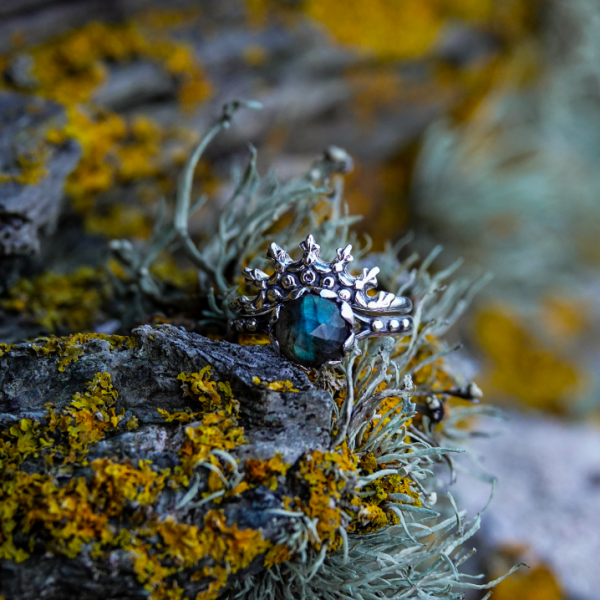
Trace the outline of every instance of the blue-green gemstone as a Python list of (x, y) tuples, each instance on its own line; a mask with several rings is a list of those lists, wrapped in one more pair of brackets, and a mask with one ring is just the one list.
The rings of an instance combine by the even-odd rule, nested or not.
[(332, 301), (313, 294), (309, 294), (289, 302), (282, 307), (275, 329), (275, 335), (280, 345), (280, 350), (285, 357), (304, 366), (317, 368), (329, 361), (342, 359), (343, 353), (343, 344), (351, 332), (351, 325), (341, 317), (339, 305)]

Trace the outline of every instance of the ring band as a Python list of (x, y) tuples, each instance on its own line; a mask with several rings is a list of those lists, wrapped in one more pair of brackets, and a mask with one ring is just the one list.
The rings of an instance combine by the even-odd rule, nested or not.
[(412, 301), (408, 298), (381, 291), (374, 297), (366, 292), (377, 287), (378, 267), (364, 270), (357, 278), (348, 273), (347, 266), (353, 261), (351, 245), (337, 249), (337, 258), (329, 263), (321, 259), (319, 246), (312, 235), (308, 235), (305, 241), (300, 244), (304, 256), (298, 261), (292, 261), (288, 253), (275, 243), (271, 244), (266, 255), (276, 269), (271, 277), (259, 269), (243, 268), (246, 284), (256, 288), (258, 292), (254, 297), (242, 296), (230, 302), (230, 309), (240, 316), (230, 321), (230, 326), (242, 333), (267, 334), (273, 346), (289, 360), (307, 367), (317, 368), (325, 364), (339, 364), (344, 356), (351, 352), (357, 342), (368, 337), (390, 335), (404, 335), (412, 330), (412, 319), (408, 314), (412, 309)]

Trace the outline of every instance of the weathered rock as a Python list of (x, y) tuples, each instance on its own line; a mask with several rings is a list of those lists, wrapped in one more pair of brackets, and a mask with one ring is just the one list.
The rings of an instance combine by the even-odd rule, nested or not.
[(64, 111), (58, 104), (38, 98), (3, 92), (0, 96), (0, 256), (27, 255), (39, 250), (39, 232), (51, 233), (55, 227), (61, 204), (65, 180), (77, 164), (80, 154), (78, 146), (72, 141), (59, 146), (47, 143), (46, 138), (48, 131), (64, 123)]
[[(472, 451), (482, 458), (482, 465), (488, 473), (499, 478), (494, 499), (482, 518), (481, 540), (491, 549), (504, 548), (521, 548), (525, 551), (524, 559), (533, 564), (540, 560), (550, 565), (569, 597), (578, 600), (596, 600), (600, 586), (600, 572), (597, 568), (597, 558), (600, 553), (600, 538), (598, 534), (600, 498), (600, 431), (590, 426), (563, 423), (539, 416), (524, 416), (512, 413), (501, 434), (490, 438), (474, 439), (470, 443)], [(473, 514), (481, 510), (486, 503), (490, 492), (489, 485), (470, 478), (461, 477), (457, 483), (460, 502)]]
[[(306, 449), (329, 445), (330, 398), (325, 392), (314, 387), (302, 370), (278, 356), (271, 347), (243, 346), (214, 341), (167, 325), (154, 328), (145, 326), (132, 331), (136, 347), (111, 350), (109, 341), (94, 340), (85, 344), (83, 355), (63, 372), (57, 370), (58, 354), (38, 356), (30, 343), (15, 345), (8, 356), (0, 358), (0, 423), (15, 422), (26, 416), (43, 416), (47, 401), (59, 407), (69, 403), (75, 393), (81, 391), (97, 372), (109, 372), (119, 394), (118, 407), (130, 411), (142, 424), (150, 426), (162, 424), (165, 420), (157, 413), (157, 407), (171, 411), (184, 409), (188, 404), (176, 376), (183, 372), (195, 372), (211, 364), (213, 379), (230, 382), (235, 396), (241, 403), (241, 418), (249, 443), (242, 451), (244, 455), (264, 459), (280, 452), (287, 462), (294, 462)], [(255, 376), (264, 381), (289, 380), (299, 392), (277, 392), (252, 383)]]
[[(304, 372), (281, 358), (269, 347), (254, 346), (246, 347), (211, 340), (167, 325), (157, 327), (144, 326), (132, 332), (134, 343), (111, 349), (109, 341), (97, 339), (84, 343), (82, 355), (62, 371), (58, 370), (59, 357), (55, 352), (38, 356), (30, 343), (16, 345), (0, 359), (0, 430), (25, 418), (41, 420), (46, 412), (44, 405), (49, 401), (59, 410), (70, 403), (74, 394), (81, 391), (97, 372), (109, 372), (118, 395), (117, 410), (124, 409), (126, 416), (135, 415), (141, 425), (134, 431), (117, 433), (90, 447), (88, 459), (111, 458), (136, 464), (141, 460), (150, 460), (160, 468), (172, 467), (178, 462), (177, 453), (181, 445), (182, 426), (166, 423), (156, 409), (183, 410), (194, 401), (184, 396), (177, 375), (182, 372), (196, 372), (210, 364), (212, 380), (229, 381), (235, 398), (240, 402), (240, 420), (248, 443), (231, 452), (240, 459), (256, 458), (267, 459), (279, 452), (288, 463), (294, 463), (305, 451), (329, 446), (330, 398), (327, 393), (314, 387)], [(40, 597), (63, 600), (79, 597), (85, 589), (85, 598), (95, 599), (139, 597), (142, 590), (125, 552), (115, 549), (108, 559), (94, 560), (86, 550), (74, 558), (36, 554), (21, 564), (6, 560), (0, 560), (0, 595), (16, 600)], [(282, 484), (274, 491), (262, 485), (223, 501), (219, 506), (229, 525), (261, 530), (263, 539), (269, 540), (281, 533), (281, 523), (266, 509), (283, 508), (282, 495), (302, 494), (298, 490), (290, 491)], [(154, 507), (161, 520), (170, 517), (202, 528), (209, 504), (195, 508), (179, 505), (186, 489), (165, 493)], [(262, 381), (288, 380), (297, 391), (278, 392), (256, 383), (256, 376)], [(183, 584), (189, 597), (206, 588), (206, 578), (195, 581), (188, 576)], [(255, 560), (237, 576), (260, 568), (261, 561)], [(36, 471), (36, 459), (32, 459), (29, 470)], [(79, 474), (85, 474), (85, 467), (77, 467)]]

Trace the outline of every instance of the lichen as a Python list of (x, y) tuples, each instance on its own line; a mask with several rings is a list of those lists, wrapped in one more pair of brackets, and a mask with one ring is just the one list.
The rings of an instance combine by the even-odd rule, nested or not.
[(557, 413), (564, 413), (568, 410), (567, 401), (570, 395), (584, 384), (584, 376), (578, 366), (559, 354), (548, 341), (544, 342), (530, 332), (524, 322), (505, 308), (489, 307), (480, 311), (476, 318), (475, 325), (476, 338), (487, 356), (489, 361), (488, 373), (489, 387), (510, 394), (529, 406)]
[[(430, 596), (458, 599), (464, 587), (489, 588), (496, 584), (473, 584), (461, 577), (458, 568), (467, 557), (459, 547), (479, 526), (479, 517), (466, 522), (461, 511), (446, 519), (438, 509), (433, 463), (446, 463), (454, 477), (452, 453), (460, 451), (451, 444), (477, 409), (470, 405), (482, 396), (478, 387), (455, 372), (445, 357), (459, 346), (449, 346), (443, 339), (449, 327), (461, 315), (484, 280), (448, 279), (461, 263), (430, 274), (430, 268), (440, 249), (435, 249), (417, 268), (418, 256), (398, 259), (406, 239), (378, 254), (380, 284), (386, 289), (410, 297), (415, 307), (413, 331), (408, 336), (361, 343), (339, 366), (308, 374), (310, 381), (328, 391), (332, 398), (331, 446), (307, 451), (284, 472), (273, 469), (272, 460), (248, 460), (244, 465), (225, 459), (216, 445), (226, 443), (227, 432), (239, 426), (235, 412), (212, 417), (206, 445), (195, 446), (197, 433), (187, 439), (190, 457), (198, 452), (206, 464), (213, 482), (200, 486), (189, 468), (179, 471), (193, 507), (222, 501), (262, 486), (278, 494), (283, 487), (283, 509), (272, 509), (282, 521), (282, 531), (274, 538), (265, 558), (268, 569), (233, 584), (240, 598), (247, 599), (332, 596), (346, 599), (368, 597), (377, 589), (390, 596), (409, 591), (417, 579)], [(351, 242), (358, 269), (366, 250), (348, 229), (353, 220), (342, 200), (340, 174), (348, 172), (353, 161), (339, 148), (328, 150), (306, 175), (281, 186), (273, 178), (262, 182), (255, 168), (256, 156), (252, 151), (246, 170), (238, 174), (231, 199), (225, 204), (217, 226), (218, 235), (196, 244), (186, 227), (192, 210), (191, 184), (196, 165), (207, 142), (228, 126), (235, 112), (242, 107), (256, 108), (254, 103), (233, 102), (224, 106), (223, 114), (200, 144), (182, 173), (174, 215), (164, 220), (147, 244), (134, 252), (126, 241), (113, 244), (113, 252), (143, 296), (149, 288), (160, 294), (161, 284), (138, 265), (150, 266), (156, 251), (174, 243), (197, 269), (200, 294), (205, 293), (209, 307), (200, 323), (224, 332), (226, 321), (233, 316), (228, 302), (242, 282), (235, 275), (242, 267), (258, 269), (267, 239), (274, 230), (290, 249), (310, 233), (320, 240), (322, 255), (334, 254), (335, 248)], [(217, 390), (192, 389), (202, 374), (180, 376), (187, 394), (220, 411)], [(283, 393), (291, 391), (286, 381), (264, 381), (256, 375), (253, 384)], [(185, 424), (194, 420), (210, 425), (205, 416), (182, 412), (164, 417)], [(380, 576), (373, 574), (374, 555), (381, 564)], [(400, 574), (411, 571), (411, 582)]]
[[(87, 546), (91, 546), (94, 558), (102, 558), (115, 546), (129, 552), (137, 578), (153, 598), (168, 598), (173, 587), (165, 581), (171, 574), (203, 565), (192, 577), (210, 578), (208, 588), (196, 596), (196, 600), (210, 600), (216, 597), (231, 575), (244, 568), (271, 546), (259, 530), (241, 529), (235, 524), (228, 525), (222, 511), (211, 509), (204, 516), (204, 527), (178, 522), (172, 517), (160, 519), (153, 507), (166, 489), (179, 489), (182, 484), (186, 485), (198, 466), (214, 459), (213, 465), (223, 468), (211, 450), (230, 450), (244, 441), (242, 427), (233, 427), (237, 405), (227, 384), (218, 385), (210, 379), (208, 367), (199, 373), (181, 375), (186, 391), (200, 401), (202, 422), (184, 428), (186, 435), (179, 452), (180, 464), (173, 469), (157, 469), (150, 460), (131, 461), (99, 458), (88, 463), (86, 457), (91, 446), (123, 427), (124, 413), (116, 410), (118, 394), (112, 385), (110, 373), (98, 373), (84, 392), (75, 394), (71, 403), (60, 411), (48, 403), (46, 417), (40, 422), (24, 419), (0, 433), (0, 472), (2, 476), (0, 491), (0, 558), (22, 562), (41, 546), (48, 552), (74, 558)], [(44, 472), (31, 474), (20, 469), (29, 457), (42, 458), (46, 468)], [(279, 459), (269, 461), (272, 471), (285, 474), (285, 468)], [(223, 488), (222, 481), (208, 477), (209, 492)], [(87, 475), (82, 474), (81, 467), (90, 467)], [(208, 556), (215, 564), (205, 564)]]
[[(82, 159), (67, 181), (66, 188), (76, 210), (83, 216), (88, 233), (101, 233), (110, 237), (129, 235), (144, 238), (150, 234), (148, 217), (141, 208), (130, 206), (127, 221), (119, 221), (119, 215), (103, 213), (96, 205), (96, 196), (120, 183), (125, 184), (145, 179), (159, 180), (162, 176), (163, 167), (159, 162), (160, 151), (166, 132), (149, 118), (137, 116), (129, 121), (117, 113), (98, 107), (94, 101), (94, 94), (106, 82), (110, 63), (126, 64), (138, 60), (150, 60), (176, 80), (178, 101), (183, 111), (190, 112), (212, 94), (211, 86), (190, 45), (175, 41), (171, 36), (172, 30), (180, 24), (171, 19), (169, 23), (142, 13), (137, 19), (116, 23), (93, 22), (37, 46), (25, 49), (32, 60), (32, 76), (36, 83), (34, 93), (64, 105), (67, 113), (67, 125), (49, 133), (47, 142), (60, 145), (67, 139), (77, 139), (82, 149)], [(27, 183), (37, 182), (45, 173), (43, 159), (23, 156), (18, 174), (0, 174), (0, 182), (11, 180)]]
[(562, 600), (565, 596), (552, 570), (547, 565), (539, 565), (534, 567), (529, 571), (517, 574), (513, 577), (502, 582), (498, 585), (494, 592), (494, 600)]
[[(300, 11), (318, 22), (339, 42), (353, 47), (364, 53), (374, 54), (385, 60), (403, 60), (419, 58), (431, 54), (446, 26), (457, 21), (484, 28), (493, 28), (499, 35), (511, 40), (517, 39), (533, 27), (533, 16), (539, 3), (520, 0), (501, 2), (494, 0), (456, 0), (448, 1), (426, 0), (410, 0), (400, 3), (393, 0), (378, 0), (366, 4), (356, 0), (347, 1), (333, 0), (309, 0), (301, 5)], [(270, 17), (287, 18), (294, 12), (270, 0), (246, 0), (249, 23), (254, 26), (264, 25)]]
[(8, 182), (13, 182), (25, 185), (36, 185), (49, 174), (46, 165), (48, 153), (45, 149), (41, 148), (35, 152), (26, 154), (19, 154), (16, 159), (16, 172), (0, 172), (0, 184)]
[[(94, 560), (105, 561), (114, 550), (124, 553), (145, 593), (154, 599), (183, 598), (189, 583), (201, 581), (206, 585), (195, 600), (213, 600), (227, 587), (244, 600), (298, 597), (332, 597), (356, 600), (364, 597), (409, 595), (417, 588), (429, 597), (459, 600), (465, 588), (487, 589), (497, 583), (473, 584), (457, 570), (470, 555), (461, 546), (479, 528), (479, 516), (468, 522), (449, 496), (453, 514), (444, 517), (437, 504), (435, 463), (447, 463), (452, 473), (453, 424), (474, 414), (472, 406), (452, 406), (453, 398), (468, 402), (478, 399), (476, 386), (451, 369), (444, 357), (457, 348), (442, 341), (448, 329), (466, 308), (478, 285), (467, 279), (446, 282), (457, 265), (430, 274), (436, 251), (411, 270), (415, 257), (399, 261), (400, 244), (379, 256), (382, 286), (412, 299), (414, 328), (408, 336), (361, 341), (339, 365), (308, 373), (311, 382), (331, 395), (330, 444), (308, 449), (291, 465), (280, 456), (237, 459), (246, 441), (239, 404), (229, 383), (213, 379), (211, 366), (177, 375), (187, 407), (171, 412), (157, 406), (161, 426), (176, 457), (168, 470), (151, 462), (104, 456), (88, 460), (95, 445), (138, 425), (122, 410), (109, 373), (100, 374), (62, 410), (48, 405), (44, 420), (25, 419), (0, 432), (2, 556), (19, 562), (38, 552), (75, 557), (86, 551)], [(194, 153), (182, 176), (174, 215), (161, 222), (147, 244), (114, 243), (117, 279), (145, 298), (168, 305), (166, 287), (151, 270), (161, 254), (179, 248), (198, 270), (198, 289), (206, 303), (203, 322), (223, 334), (230, 314), (228, 301), (239, 285), (233, 274), (256, 263), (274, 227), (283, 239), (296, 242), (310, 231), (320, 236), (324, 255), (351, 241), (360, 267), (366, 250), (348, 229), (352, 221), (341, 199), (341, 183), (334, 178), (350, 169), (351, 159), (339, 149), (330, 149), (306, 176), (280, 187), (275, 180), (260, 182), (253, 153), (221, 215), (216, 236), (197, 246), (186, 228), (191, 209), (191, 183), (200, 152)], [(132, 339), (82, 333), (68, 338), (43, 338), (33, 341), (28, 351), (53, 356), (62, 371), (81, 357), (86, 342), (103, 339), (115, 351), (134, 344)], [(269, 528), (245, 528), (227, 521), (227, 509), (241, 498), (254, 498), (262, 493), (274, 499)], [(252, 384), (295, 398), (299, 385), (273, 376), (273, 382), (255, 377)], [(241, 102), (226, 104), (222, 117), (208, 135), (209, 140), (227, 126)], [(451, 419), (436, 418), (426, 410), (432, 396), (441, 407), (451, 407)], [(242, 578), (232, 576), (253, 564), (266, 567)]]
[(93, 269), (87, 265), (67, 274), (60, 274), (49, 271), (44, 272), (32, 278), (22, 278), (6, 291), (4, 298), (0, 299), (0, 306), (5, 310), (18, 313), (30, 319), (48, 331), (53, 332), (58, 330), (81, 331), (89, 330), (98, 319), (101, 308), (110, 295), (110, 288), (103, 269)]
[(78, 361), (85, 351), (84, 343), (85, 344), (93, 340), (100, 340), (108, 342), (111, 350), (127, 347), (132, 348), (135, 344), (133, 338), (126, 336), (110, 335), (99, 333), (91, 333), (87, 334), (76, 334), (59, 338), (55, 336), (34, 338), (31, 343), (31, 349), (39, 356), (58, 354), (57, 369), (63, 373), (69, 365)]
[(276, 381), (272, 382), (262, 381), (256, 375), (253, 379), (253, 383), (274, 391), (291, 392), (300, 392), (293, 385), (290, 381)]

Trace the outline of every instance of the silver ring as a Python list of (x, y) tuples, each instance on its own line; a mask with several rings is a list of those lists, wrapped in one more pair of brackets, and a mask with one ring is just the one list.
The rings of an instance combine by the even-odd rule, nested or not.
[(294, 262), (284, 249), (272, 242), (266, 255), (276, 269), (271, 276), (258, 269), (243, 268), (246, 284), (259, 290), (255, 297), (242, 296), (230, 302), (230, 309), (240, 316), (229, 323), (240, 333), (268, 334), (272, 345), (289, 360), (307, 367), (318, 368), (323, 365), (339, 364), (344, 356), (350, 353), (359, 340), (376, 336), (403, 335), (412, 330), (412, 319), (408, 314), (412, 309), (411, 299), (382, 291), (373, 297), (366, 292), (377, 287), (378, 267), (364, 269), (357, 278), (348, 273), (347, 267), (353, 261), (351, 245), (337, 249), (337, 258), (331, 262), (324, 262), (320, 256), (320, 247), (311, 234), (299, 245), (303, 252), (302, 259)]

